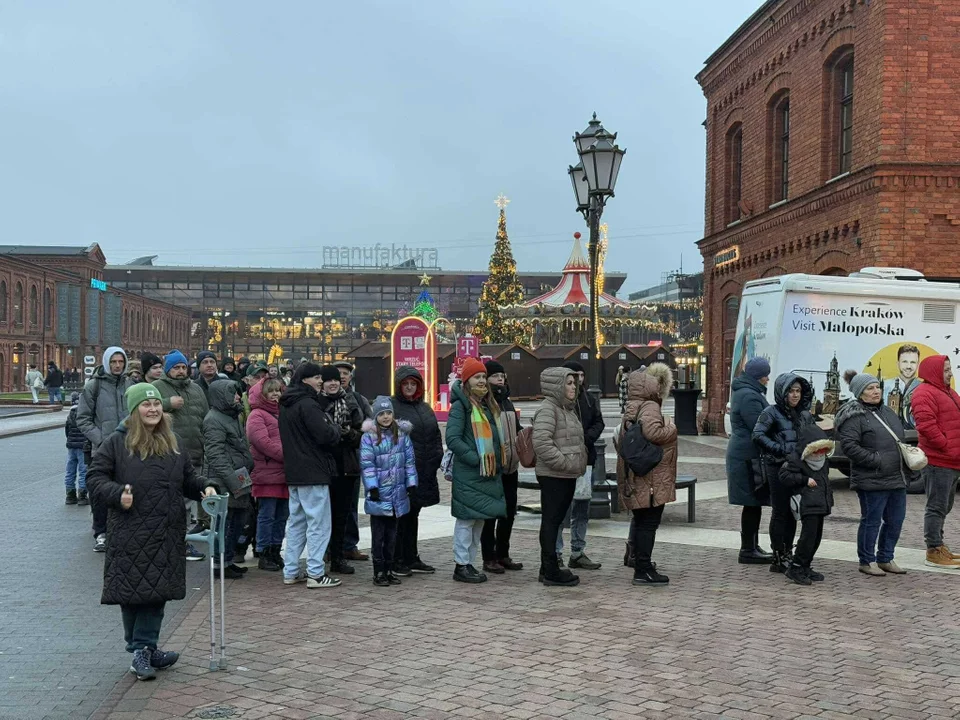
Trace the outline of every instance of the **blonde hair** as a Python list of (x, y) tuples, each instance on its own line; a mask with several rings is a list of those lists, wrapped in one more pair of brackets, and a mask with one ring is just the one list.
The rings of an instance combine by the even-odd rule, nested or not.
[(143, 461), (152, 455), (162, 456), (170, 453), (179, 454), (177, 439), (172, 430), (172, 424), (168, 414), (163, 413), (160, 421), (152, 430), (144, 424), (140, 416), (138, 406), (127, 418), (127, 428), (125, 445), (131, 456), (136, 453)]
[(285, 388), (283, 381), (278, 378), (268, 378), (263, 382), (262, 393), (265, 394), (277, 390), (283, 391)]

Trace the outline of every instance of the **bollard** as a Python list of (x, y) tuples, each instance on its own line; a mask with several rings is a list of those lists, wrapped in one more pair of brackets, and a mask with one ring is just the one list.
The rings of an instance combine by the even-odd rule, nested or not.
[(605, 491), (598, 491), (596, 486), (606, 484), (606, 476), (605, 453), (606, 441), (599, 438), (595, 445), (597, 458), (593, 468), (592, 485), (594, 489), (591, 500), (589, 518), (594, 519), (609, 519), (611, 515), (611, 504), (609, 494)]

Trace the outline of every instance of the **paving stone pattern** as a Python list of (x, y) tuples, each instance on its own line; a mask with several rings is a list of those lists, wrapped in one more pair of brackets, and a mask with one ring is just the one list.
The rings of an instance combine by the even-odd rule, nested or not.
[(546, 588), (535, 582), (535, 533), (519, 532), (516, 556), (529, 563), (523, 572), (494, 577), (481, 587), (452, 582), (449, 540), (425, 542), (423, 555), (442, 568), (436, 576), (405, 579), (401, 588), (373, 588), (367, 563), (339, 589), (319, 590), (283, 586), (276, 575), (256, 572), (229, 584), (231, 670), (212, 674), (204, 667), (208, 644), (205, 603), (197, 604), (167, 644), (187, 652), (179, 664), (152, 684), (122, 678), (117, 706), (94, 716), (98, 720), (153, 720), (201, 717), (210, 710), (237, 718), (565, 718), (737, 718), (951, 718), (960, 714), (958, 633), (955, 620), (956, 585), (942, 576), (922, 574), (873, 581), (856, 573), (853, 564), (831, 561), (818, 564), (828, 581), (812, 589), (792, 586), (763, 567), (736, 566), (734, 552), (663, 545), (655, 557), (672, 579), (668, 589), (631, 587), (629, 571), (619, 565), (622, 544), (599, 538), (591, 546), (603, 570), (583, 573), (578, 589)]

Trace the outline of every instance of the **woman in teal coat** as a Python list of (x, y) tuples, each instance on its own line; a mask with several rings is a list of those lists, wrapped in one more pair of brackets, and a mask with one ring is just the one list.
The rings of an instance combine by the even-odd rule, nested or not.
[(503, 457), (501, 417), (500, 410), (487, 385), (485, 366), (478, 360), (470, 358), (464, 364), (461, 374), (462, 380), (454, 383), (451, 389), (452, 402), (446, 429), (446, 444), (454, 457), (452, 475), (452, 514), (456, 519), (454, 536), (455, 580), (470, 583), (486, 582), (486, 575), (476, 570), (473, 564), (480, 543), (485, 519), (501, 517), (506, 514), (506, 505), (501, 476)]

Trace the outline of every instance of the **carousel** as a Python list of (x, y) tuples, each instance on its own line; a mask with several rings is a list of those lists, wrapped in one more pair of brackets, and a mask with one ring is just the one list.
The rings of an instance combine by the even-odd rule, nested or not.
[[(570, 256), (562, 271), (562, 279), (554, 289), (521, 305), (500, 307), (503, 320), (519, 325), (525, 332), (528, 345), (535, 348), (542, 345), (583, 344), (590, 345), (590, 268), (578, 233), (574, 233), (574, 245)], [(605, 226), (601, 226), (600, 267), (597, 276), (597, 284), (600, 289), (598, 305), (599, 324), (598, 346), (610, 343), (619, 343), (620, 331), (623, 327), (643, 327), (669, 329), (660, 321), (655, 307), (628, 303), (602, 291), (603, 285), (602, 261), (605, 247)]]

